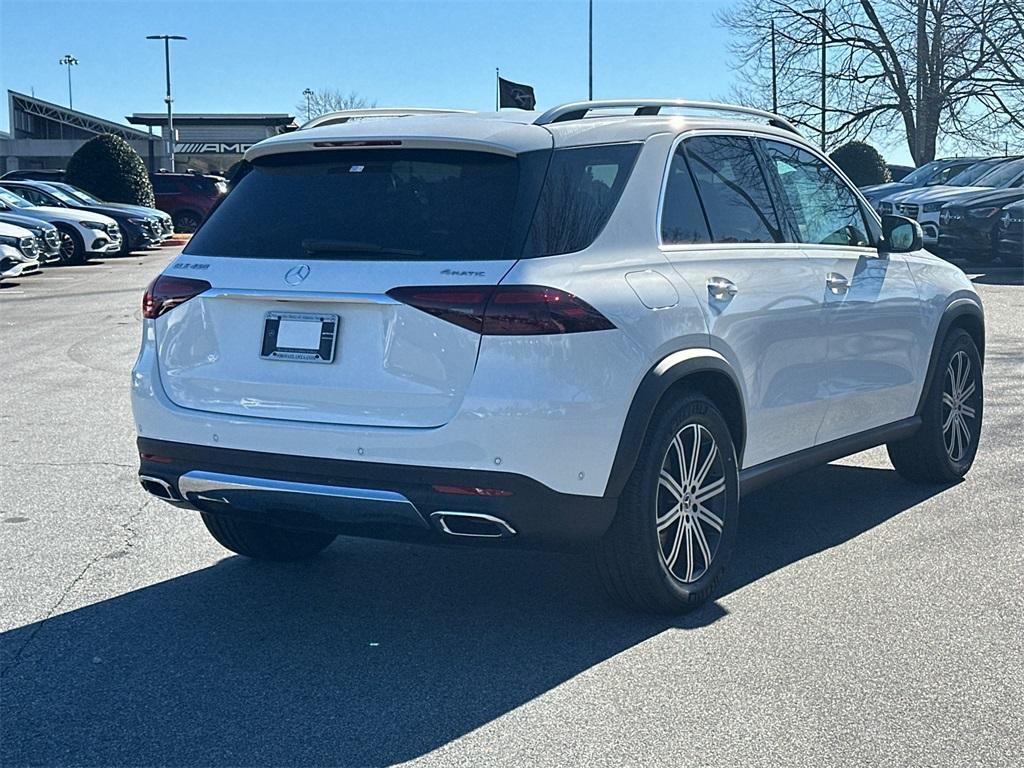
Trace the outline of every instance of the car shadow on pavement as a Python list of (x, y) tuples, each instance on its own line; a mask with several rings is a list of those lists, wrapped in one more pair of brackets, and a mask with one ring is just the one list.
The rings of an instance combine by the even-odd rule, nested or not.
[[(270, 565), (229, 556), (215, 565), (2, 634), (2, 764), (385, 765), (421, 756), (511, 711), (594, 666), (669, 629), (677, 628), (676, 642), (687, 643), (688, 631), (727, 616), (717, 601), (679, 620), (632, 615), (608, 606), (599, 595), (586, 559), (580, 555), (437, 548), (341, 539), (318, 559), (301, 565)], [(726, 596), (792, 563), (837, 547), (942, 490), (906, 485), (890, 470), (831, 465), (811, 470), (746, 499), (738, 552), (721, 592)]]

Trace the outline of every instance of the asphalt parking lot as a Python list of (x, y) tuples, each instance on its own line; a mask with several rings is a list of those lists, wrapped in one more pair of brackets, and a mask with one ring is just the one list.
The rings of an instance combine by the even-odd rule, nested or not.
[(0, 761), (4, 765), (382, 765), (414, 760), (424, 765), (923, 766), (1020, 766), (1024, 761), (1024, 524), (1024, 395), (1024, 286), (1020, 269), (975, 270), (988, 318), (985, 427), (977, 463), (966, 481), (953, 487), (913, 487), (895, 476), (881, 448), (802, 474), (745, 499), (738, 555), (717, 601), (693, 615), (669, 621), (627, 615), (603, 603), (585, 558), (569, 555), (441, 549), (340, 539), (318, 560), (300, 565), (254, 564), (220, 549), (195, 517), (153, 500), (138, 487), (127, 375), (138, 346), (141, 292), (177, 248), (54, 270), (0, 289), (0, 434), (0, 584)]

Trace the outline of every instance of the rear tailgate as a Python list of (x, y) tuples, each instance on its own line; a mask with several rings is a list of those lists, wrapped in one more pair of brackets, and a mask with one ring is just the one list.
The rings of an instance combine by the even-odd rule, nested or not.
[(381, 148), (296, 152), (260, 158), (193, 238), (182, 257), (165, 274), (206, 281), (208, 289), (155, 320), (161, 380), (170, 399), (182, 407), (218, 413), (336, 424), (399, 427), (438, 427), (448, 422), (459, 408), (475, 369), (479, 334), (389, 298), (387, 291), (404, 286), (496, 285), (514, 264), (537, 193), (522, 181), (521, 160), (514, 156), (467, 150)]

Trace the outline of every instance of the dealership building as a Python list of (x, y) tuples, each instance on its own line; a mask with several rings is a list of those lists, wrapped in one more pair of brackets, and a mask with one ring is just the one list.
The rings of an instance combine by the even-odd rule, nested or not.
[[(77, 111), (41, 99), (8, 90), (10, 133), (0, 133), (0, 174), (13, 170), (63, 169), (72, 155), (85, 141), (99, 134), (110, 133), (125, 139), (140, 155), (151, 171), (169, 168), (166, 114), (136, 113), (127, 117), (127, 125)], [(205, 114), (184, 113), (174, 115), (176, 170), (222, 173), (240, 159), (247, 148), (258, 141), (296, 128), (295, 117), (284, 113), (254, 114)]]

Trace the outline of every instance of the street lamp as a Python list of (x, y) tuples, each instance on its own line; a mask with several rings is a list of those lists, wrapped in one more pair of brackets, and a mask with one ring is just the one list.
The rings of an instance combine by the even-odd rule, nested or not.
[(820, 99), (821, 120), (820, 135), (820, 145), (823, 152), (825, 150), (826, 130), (826, 45), (827, 41), (826, 26), (826, 8), (824, 4), (822, 7), (803, 10), (800, 14), (820, 13), (821, 45)]
[(167, 106), (168, 120), (167, 148), (170, 164), (170, 171), (175, 172), (174, 141), (174, 135), (172, 105), (170, 72), (169, 53), (169, 42), (172, 40), (187, 40), (187, 37), (176, 35), (150, 35), (145, 39), (154, 40), (163, 40), (165, 44), (166, 95), (165, 100)]
[(307, 119), (307, 123), (311, 118), (311, 100), (315, 93), (308, 87), (302, 91), (303, 96), (305, 96), (307, 104), (306, 105)]
[(71, 67), (80, 63), (72, 54), (66, 54), (59, 60), (58, 64), (67, 66), (68, 77), (69, 109), (73, 109), (71, 78)]

